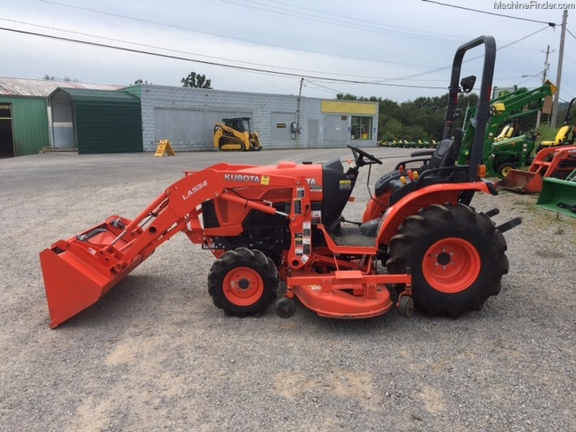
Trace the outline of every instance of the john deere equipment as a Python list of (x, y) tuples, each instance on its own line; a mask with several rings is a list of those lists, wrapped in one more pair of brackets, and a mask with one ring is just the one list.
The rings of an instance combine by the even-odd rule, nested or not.
[[(369, 200), (372, 219), (363, 224), (346, 223), (340, 215), (349, 201), (361, 168), (383, 162), (361, 148), (350, 146), (355, 161), (346, 171), (338, 158), (323, 164), (284, 162), (271, 166), (218, 164), (186, 175), (170, 186), (133, 220), (116, 215), (70, 239), (57, 242), (40, 253), (52, 328), (56, 327), (96, 302), (109, 290), (154, 253), (155, 249), (181, 231), (193, 242), (212, 252), (216, 259), (208, 272), (208, 293), (216, 306), (230, 315), (261, 315), (280, 296), (275, 305), (277, 314), (286, 319), (296, 311), (296, 300), (321, 316), (336, 318), (366, 318), (381, 315), (396, 306), (403, 315), (409, 316), (414, 306), (424, 313), (456, 317), (467, 312), (481, 309), (486, 300), (500, 291), (502, 276), (507, 273), (506, 242), (502, 233), (521, 222), (517, 218), (496, 227), (489, 217), (498, 211), (478, 212), (469, 205), (475, 193), (497, 194), (494, 185), (480, 178), (482, 151), (490, 104), (487, 96), (492, 83), (497, 45), (491, 36), (482, 36), (457, 48), (453, 63), (443, 139), (434, 153), (425, 160), (417, 178), (391, 173), (379, 181), (379, 196)], [(462, 62), (466, 51), (484, 44), (485, 53), (475, 134), (472, 142), (469, 166), (454, 166), (459, 140), (452, 139)], [(279, 279), (285, 281), (286, 291), (279, 293)], [(379, 262), (387, 267), (384, 273)]]
[(563, 180), (556, 178), (543, 178), (543, 187), (538, 199), (536, 206), (541, 208), (558, 213), (562, 213), (572, 217), (576, 217), (576, 169)]
[(536, 131), (529, 131), (528, 134), (521, 135), (496, 141), (492, 144), (490, 154), (488, 159), (486, 165), (490, 167), (490, 172), (495, 173), (500, 177), (506, 177), (512, 169), (528, 165), (532, 162), (536, 145), (536, 141), (539, 135)]
[(543, 148), (547, 148), (556, 146), (570, 144), (574, 144), (576, 137), (576, 125), (572, 121), (572, 112), (573, 105), (576, 100), (574, 97), (570, 102), (567, 109), (563, 125), (558, 131), (555, 137), (554, 141), (542, 141), (540, 144), (539, 149)]
[(494, 138), (494, 142), (496, 142), (504, 140), (510, 138), (514, 135), (515, 129), (513, 125), (509, 124), (508, 124), (504, 126), (499, 134), (499, 135)]
[(252, 130), (251, 123), (251, 119), (247, 117), (233, 118), (223, 119), (221, 123), (217, 123), (214, 127), (213, 142), (215, 148), (222, 150), (238, 150), (242, 151), (253, 150), (260, 151), (262, 148), (258, 133)]
[[(528, 164), (527, 158), (530, 154), (524, 144), (530, 145), (523, 136), (522, 145), (514, 145), (514, 142), (499, 141), (496, 145), (501, 147), (493, 151), (494, 137), (498, 137), (503, 125), (509, 124), (522, 117), (538, 111), (541, 107), (545, 97), (553, 95), (556, 91), (556, 87), (548, 80), (544, 85), (533, 90), (521, 89), (490, 100), (492, 114), (488, 122), (482, 154), (482, 160), (486, 165), (488, 176), (499, 176), (498, 168), (503, 167), (507, 164), (513, 167), (519, 167)], [(477, 120), (477, 111), (476, 107), (470, 107), (465, 117), (463, 145), (458, 158), (457, 164), (468, 164), (472, 139), (475, 134), (475, 124)], [(530, 109), (529, 105), (537, 103), (537, 106)], [(493, 152), (493, 157), (490, 157)]]

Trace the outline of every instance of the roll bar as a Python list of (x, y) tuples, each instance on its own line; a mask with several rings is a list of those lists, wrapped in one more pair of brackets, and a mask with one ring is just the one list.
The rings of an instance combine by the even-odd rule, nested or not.
[(459, 86), (461, 70), (464, 54), (469, 50), (483, 44), (485, 45), (485, 53), (480, 92), (476, 118), (475, 132), (471, 149), (468, 177), (469, 181), (473, 181), (477, 180), (478, 166), (482, 161), (482, 153), (484, 144), (487, 125), (490, 115), (490, 96), (495, 66), (496, 50), (496, 44), (495, 39), (491, 36), (481, 36), (459, 47), (455, 54), (453, 62), (449, 91), (449, 100), (446, 112), (443, 136), (443, 139), (451, 138), (455, 119), (458, 100)]

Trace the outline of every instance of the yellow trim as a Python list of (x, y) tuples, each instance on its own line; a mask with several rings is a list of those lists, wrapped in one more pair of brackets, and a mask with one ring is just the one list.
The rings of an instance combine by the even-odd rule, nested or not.
[(321, 111), (325, 113), (359, 114), (375, 116), (377, 114), (377, 110), (378, 106), (376, 103), (356, 102), (352, 101), (340, 101), (322, 100)]

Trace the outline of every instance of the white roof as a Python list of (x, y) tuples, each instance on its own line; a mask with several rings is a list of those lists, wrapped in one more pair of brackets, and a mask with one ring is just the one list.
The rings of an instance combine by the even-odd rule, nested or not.
[(71, 81), (59, 81), (36, 79), (31, 79), (4, 77), (0, 77), (0, 96), (13, 96), (36, 97), (47, 97), (56, 89), (60, 87), (68, 88), (106, 90), (116, 90), (127, 87), (122, 85), (96, 84), (90, 84)]

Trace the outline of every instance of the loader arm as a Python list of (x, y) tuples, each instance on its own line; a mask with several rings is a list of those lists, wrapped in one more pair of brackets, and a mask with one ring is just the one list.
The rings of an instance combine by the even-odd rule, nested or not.
[[(310, 217), (310, 190), (304, 178), (273, 175), (265, 176), (248, 174), (246, 166), (230, 166), (226, 164), (220, 164), (198, 172), (189, 172), (181, 179), (170, 186), (136, 217), (132, 220), (116, 216), (109, 217), (106, 221), (67, 240), (60, 240), (40, 253), (40, 257), (51, 318), (50, 326), (53, 328), (95, 303), (107, 292), (153, 253), (155, 249), (179, 232), (185, 232), (193, 243), (205, 243), (210, 241), (201, 223), (202, 203), (216, 198), (235, 203), (251, 209), (274, 215), (279, 214), (290, 219), (290, 225), (294, 236), (302, 232), (305, 219)], [(234, 192), (234, 188), (245, 188), (247, 179), (259, 185), (292, 189), (292, 209), (290, 215), (277, 210), (270, 203), (243, 198)], [(303, 264), (292, 242), (290, 256), (292, 266), (299, 269)]]

